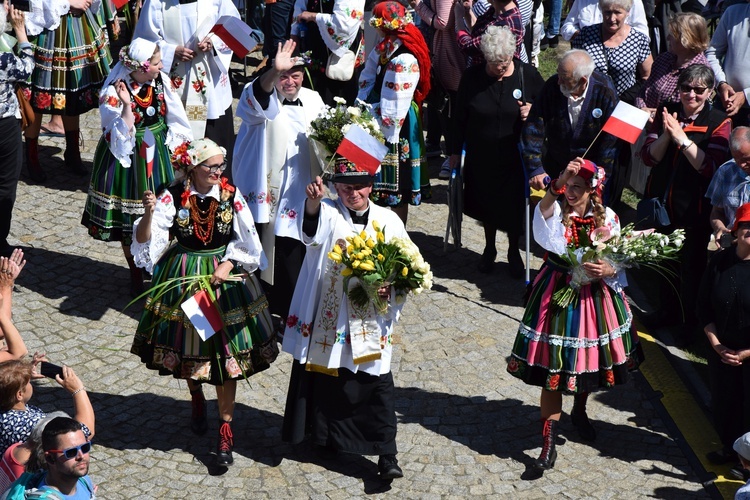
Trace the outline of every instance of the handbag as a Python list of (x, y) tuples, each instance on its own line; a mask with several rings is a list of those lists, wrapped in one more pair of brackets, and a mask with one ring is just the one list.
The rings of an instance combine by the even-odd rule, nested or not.
[(637, 203), (636, 229), (661, 229), (670, 225), (670, 219), (663, 200), (658, 197), (647, 199), (643, 199)]
[(35, 113), (21, 86), (16, 86), (16, 92), (15, 90), (21, 116), (21, 128), (23, 132), (35, 121)]
[(327, 61), (325, 74), (329, 79), (337, 81), (349, 81), (353, 77), (355, 61), (356, 58), (354, 52), (350, 50), (346, 50), (342, 56), (338, 56), (334, 53), (330, 53)]
[(636, 222), (635, 227), (640, 230), (645, 229), (663, 229), (671, 224), (670, 218), (666, 208), (666, 200), (675, 178), (677, 170), (677, 165), (675, 165), (672, 172), (669, 182), (662, 197), (655, 197), (639, 201), (636, 208)]

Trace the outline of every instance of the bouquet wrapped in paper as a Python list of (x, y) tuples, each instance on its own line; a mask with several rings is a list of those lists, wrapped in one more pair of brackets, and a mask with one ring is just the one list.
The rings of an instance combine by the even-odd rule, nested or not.
[(429, 265), (423, 258), (415, 244), (406, 238), (393, 238), (387, 243), (385, 237), (385, 226), (381, 228), (377, 221), (371, 221), (376, 233), (375, 239), (369, 237), (365, 231), (346, 238), (347, 246), (343, 249), (337, 243), (328, 255), (329, 259), (342, 263), (346, 266), (342, 273), (347, 281), (354, 277), (359, 278), (359, 284), (351, 288), (348, 296), (351, 303), (363, 308), (368, 302), (372, 302), (378, 314), (384, 315), (388, 310), (388, 301), (382, 298), (378, 292), (381, 288), (391, 286), (395, 292), (395, 300), (401, 304), (409, 292), (418, 294), (431, 288), (433, 276)]

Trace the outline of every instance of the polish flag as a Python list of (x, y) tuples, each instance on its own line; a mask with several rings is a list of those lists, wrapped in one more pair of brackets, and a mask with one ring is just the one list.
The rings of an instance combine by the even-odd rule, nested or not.
[(151, 130), (147, 127), (145, 130), (140, 149), (139, 156), (145, 160), (146, 166), (147, 178), (151, 178), (153, 173), (153, 165), (155, 149), (155, 138)]
[(220, 313), (216, 304), (211, 299), (206, 290), (201, 290), (180, 305), (182, 309), (195, 329), (203, 341), (205, 341), (218, 331), (223, 328), (223, 324)]
[(359, 169), (367, 171), (370, 175), (374, 175), (377, 171), (383, 159), (388, 151), (388, 147), (381, 143), (358, 125), (352, 124), (350, 128), (344, 137), (336, 152), (337, 153), (356, 165)]
[(218, 36), (226, 45), (230, 49), (234, 52), (237, 57), (242, 58), (254, 49), (258, 44), (262, 42), (262, 34), (251, 28), (239, 19), (229, 15), (219, 17), (216, 23), (210, 31)]
[(632, 144), (636, 142), (642, 131), (648, 121), (650, 116), (648, 112), (639, 109), (620, 100), (609, 118), (604, 125), (602, 130), (611, 134)]

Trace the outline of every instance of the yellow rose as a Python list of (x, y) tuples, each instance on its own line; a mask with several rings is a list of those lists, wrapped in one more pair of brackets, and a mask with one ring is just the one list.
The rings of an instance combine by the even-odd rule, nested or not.
[(359, 267), (361, 263), (360, 260), (354, 260), (351, 265), (353, 269), (355, 269)]
[(352, 270), (352, 269), (347, 267), (341, 272), (342, 276), (346, 277), (351, 275), (353, 271)]
[(225, 224), (229, 224), (232, 220), (233, 216), (231, 209), (228, 209), (221, 212), (221, 219)]
[(333, 252), (341, 255), (342, 251), (341, 247), (337, 244), (335, 244), (332, 249)]
[(56, 109), (64, 109), (66, 105), (66, 98), (64, 94), (60, 93), (56, 93), (53, 97), (52, 102), (53, 107)]
[(368, 271), (372, 271), (375, 269), (373, 264), (369, 261), (365, 261), (360, 264), (359, 268)]
[(366, 230), (362, 230), (359, 236), (362, 240), (366, 240), (368, 237), (367, 233), (364, 231)]
[(406, 277), (408, 275), (409, 269), (407, 267), (403, 267), (401, 273), (403, 277)]
[(379, 253), (377, 256), (378, 261), (383, 262), (385, 259), (384, 255)]
[(354, 236), (352, 241), (353, 245), (357, 248), (361, 248), (365, 246), (363, 239), (359, 236)]
[(363, 252), (357, 252), (354, 257), (359, 260), (360, 260), (364, 259), (365, 255)]
[(369, 248), (375, 248), (373, 247), (377, 244), (376, 243), (372, 238), (368, 238), (366, 242), (366, 246)]
[(333, 252), (329, 252), (327, 255), (329, 259), (330, 259), (336, 262), (341, 262), (342, 258), (343, 257), (339, 254)]
[(354, 253), (354, 249), (353, 245), (349, 244), (346, 248), (347, 254), (350, 255)]

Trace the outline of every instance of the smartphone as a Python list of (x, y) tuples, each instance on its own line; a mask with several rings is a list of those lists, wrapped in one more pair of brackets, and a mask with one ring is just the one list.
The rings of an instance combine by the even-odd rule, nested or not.
[(43, 361), (40, 364), (40, 373), (45, 377), (54, 379), (58, 373), (62, 379), (63, 377), (63, 368), (57, 365)]
[(10, 4), (15, 8), (22, 11), (29, 12), (30, 10), (30, 1), (28, 0), (10, 0)]
[(731, 247), (734, 240), (734, 238), (731, 233), (724, 233), (720, 238), (720, 239), (719, 243), (721, 248), (727, 248)]

